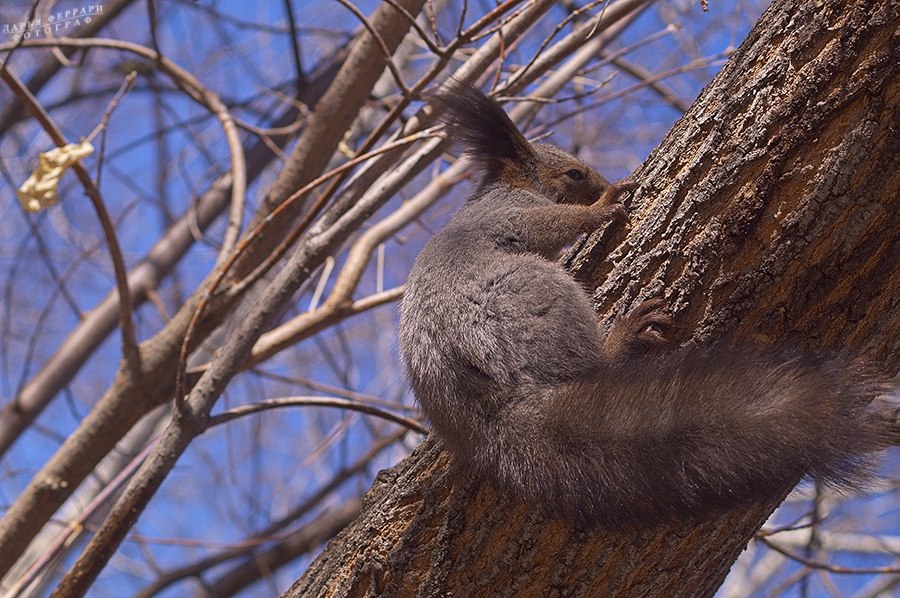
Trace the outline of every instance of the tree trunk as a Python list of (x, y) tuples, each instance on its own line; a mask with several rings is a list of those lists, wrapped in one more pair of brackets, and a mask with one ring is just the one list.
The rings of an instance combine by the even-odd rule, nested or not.
[[(664, 294), (679, 325), (676, 342), (728, 337), (864, 355), (892, 373), (898, 368), (898, 265), (898, 110), (897, 12), (890, 1), (804, 3), (776, 0), (733, 57), (639, 171), (630, 232), (595, 234), (569, 261), (578, 277), (590, 283), (604, 321), (643, 298)], [(439, 442), (430, 437), (404, 462), (380, 474), (365, 501), (361, 516), (333, 540), (286, 596), (690, 596), (712, 595), (743, 548), (790, 488), (766, 502), (697, 521), (676, 521), (652, 529), (575, 534), (566, 522), (542, 519), (520, 504), (457, 470)]]

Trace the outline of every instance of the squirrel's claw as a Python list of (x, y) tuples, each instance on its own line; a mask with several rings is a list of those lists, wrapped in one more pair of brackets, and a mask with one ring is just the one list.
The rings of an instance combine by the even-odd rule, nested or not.
[(630, 221), (628, 211), (623, 204), (619, 203), (609, 205), (608, 212), (610, 219), (623, 225), (629, 225)]
[(610, 358), (618, 359), (640, 355), (651, 352), (668, 345), (670, 341), (668, 337), (675, 327), (673, 318), (664, 311), (667, 306), (666, 301), (659, 296), (642, 302), (626, 314), (617, 316), (614, 321), (613, 326), (604, 344), (605, 351)]
[(630, 178), (625, 178), (612, 183), (606, 188), (601, 196), (600, 201), (611, 203), (621, 195), (627, 192), (632, 191), (638, 188), (640, 184)]

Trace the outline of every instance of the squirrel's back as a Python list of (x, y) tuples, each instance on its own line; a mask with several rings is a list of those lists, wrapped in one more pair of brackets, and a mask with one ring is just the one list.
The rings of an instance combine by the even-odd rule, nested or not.
[(413, 267), (401, 308), (400, 343), (415, 394), (436, 433), (469, 469), (547, 512), (568, 515), (589, 526), (648, 522), (678, 514), (699, 514), (775, 494), (808, 473), (833, 486), (858, 481), (867, 468), (867, 454), (885, 447), (883, 420), (868, 407), (882, 388), (872, 374), (853, 360), (812, 358), (785, 351), (718, 346), (662, 352), (645, 350), (658, 335), (653, 326), (667, 322), (654, 302), (617, 322), (609, 338), (600, 334), (587, 293), (552, 259), (562, 244), (623, 213), (614, 196), (626, 187), (611, 187), (600, 175), (560, 149), (537, 149), (526, 141), (499, 107), (471, 86), (451, 82), (435, 99), (449, 114), (444, 118), (481, 170), (481, 181), (467, 204), (426, 245)]

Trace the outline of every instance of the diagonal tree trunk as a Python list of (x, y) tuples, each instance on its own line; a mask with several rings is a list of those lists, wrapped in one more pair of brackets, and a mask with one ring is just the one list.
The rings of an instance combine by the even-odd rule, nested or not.
[[(627, 236), (607, 231), (590, 239), (569, 261), (577, 276), (591, 285), (604, 320), (642, 298), (664, 294), (679, 325), (677, 342), (729, 337), (864, 355), (890, 372), (897, 371), (900, 322), (893, 302), (900, 295), (898, 269), (898, 109), (900, 102), (896, 6), (888, 1), (803, 3), (776, 0), (726, 66), (635, 176), (640, 183)], [(653, 529), (578, 534), (566, 522), (542, 520), (523, 505), (454, 469), (450, 457), (432, 437), (400, 464), (380, 474), (364, 503), (362, 515), (337, 536), (285, 596), (687, 596), (712, 596), (745, 545), (791, 488), (765, 502), (698, 521), (675, 521)]]

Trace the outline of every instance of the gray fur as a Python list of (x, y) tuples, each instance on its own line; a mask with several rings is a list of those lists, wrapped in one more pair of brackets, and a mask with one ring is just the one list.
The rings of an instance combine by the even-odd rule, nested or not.
[[(600, 200), (590, 206), (562, 204), (572, 195), (559, 185), (530, 184), (534, 171), (513, 175), (488, 164), (472, 198), (422, 250), (410, 274), (401, 309), (400, 344), (414, 392), (434, 430), (463, 465), (547, 513), (572, 518), (585, 526), (648, 523), (677, 515), (697, 515), (776, 494), (807, 473), (834, 485), (854, 480), (865, 463), (859, 456), (881, 448), (876, 420), (865, 409), (880, 387), (869, 374), (849, 362), (725, 347), (664, 352), (622, 351), (611, 354), (598, 328), (587, 293), (553, 259), (560, 246), (608, 219), (619, 209), (599, 173), (590, 173)], [(465, 126), (466, 111), (453, 109), (461, 101), (485, 114), (506, 118), (499, 106), (469, 86), (452, 83), (437, 96), (455, 130)], [(473, 134), (460, 136), (473, 160), (488, 160), (492, 148), (501, 148), (506, 169), (517, 161), (508, 148), (522, 147), (522, 139), (487, 143)], [(625, 347), (638, 346), (643, 330), (625, 330)], [(516, 130), (511, 122), (491, 131)], [(526, 165), (543, 153), (531, 150)], [(568, 155), (554, 147), (554, 160)]]

